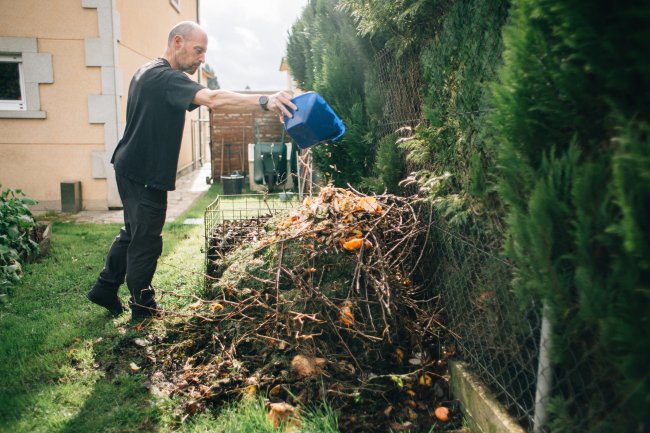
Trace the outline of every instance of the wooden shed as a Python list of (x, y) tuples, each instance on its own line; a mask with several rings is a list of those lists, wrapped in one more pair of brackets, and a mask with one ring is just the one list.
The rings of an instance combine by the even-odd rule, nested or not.
[[(211, 113), (211, 164), (213, 179), (219, 183), (221, 176), (230, 176), (234, 171), (249, 175), (248, 143), (278, 143), (282, 142), (283, 125), (276, 114), (272, 112), (265, 112), (261, 110), (251, 113)], [(248, 93), (271, 94), (276, 92), (241, 92)]]

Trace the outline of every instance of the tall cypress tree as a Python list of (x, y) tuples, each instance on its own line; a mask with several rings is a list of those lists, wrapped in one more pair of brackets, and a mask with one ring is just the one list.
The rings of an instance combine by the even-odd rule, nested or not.
[(495, 114), (491, 117), (500, 167), (499, 191), (508, 208), (508, 253), (516, 266), (515, 287), (524, 299), (543, 299), (549, 307), (554, 333), (552, 354), (557, 378), (552, 424), (553, 431), (636, 431), (649, 423), (650, 379), (647, 374), (650, 361), (650, 269), (647, 258), (650, 229), (644, 214), (650, 207), (650, 167), (648, 129), (650, 94), (650, 62), (644, 53), (650, 52), (650, 6), (631, 1), (620, 2), (613, 8), (601, 2), (546, 0), (517, 0), (511, 22), (505, 32), (505, 62), (494, 94)]
[(373, 143), (367, 139), (368, 123), (365, 106), (365, 78), (369, 45), (358, 36), (351, 17), (346, 13), (336, 8), (337, 0), (312, 0), (305, 9), (302, 16), (293, 26), (287, 49), (289, 66), (303, 90), (314, 90), (323, 96), (341, 118), (346, 126), (346, 133), (341, 140), (331, 144), (313, 148), (315, 161), (321, 172), (337, 184), (343, 186), (348, 183), (357, 184), (370, 173), (374, 159)]

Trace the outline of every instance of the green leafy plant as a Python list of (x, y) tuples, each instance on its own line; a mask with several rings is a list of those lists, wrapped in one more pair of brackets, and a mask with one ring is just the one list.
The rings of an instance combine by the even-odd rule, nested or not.
[(30, 237), (29, 232), (36, 224), (28, 206), (37, 203), (33, 199), (27, 198), (20, 189), (6, 189), (0, 193), (0, 292), (5, 292), (19, 281), (22, 275), (22, 265), (29, 254), (36, 251), (37, 245)]

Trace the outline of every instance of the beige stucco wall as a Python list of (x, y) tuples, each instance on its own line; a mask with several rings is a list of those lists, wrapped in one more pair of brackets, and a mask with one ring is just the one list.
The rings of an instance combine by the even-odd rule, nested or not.
[(82, 180), (85, 205), (99, 206), (105, 200), (105, 181), (92, 179), (90, 153), (103, 145), (103, 126), (88, 124), (87, 95), (101, 93), (100, 69), (85, 67), (84, 38), (96, 36), (98, 27), (95, 10), (82, 8), (80, 0), (45, 2), (37, 0), (23, 0), (19, 2), (0, 0), (0, 36), (37, 38), (38, 53), (51, 53), (54, 84), (39, 84), (41, 109), (47, 113), (46, 119), (12, 119), (0, 118), (0, 183), (5, 187), (22, 188), (26, 194), (40, 201), (38, 208), (60, 210), (60, 182), (68, 180)]
[[(99, 38), (98, 9), (82, 7), (82, 0), (61, 0), (53, 1), (31, 0), (0, 0), (0, 36), (37, 38), (38, 53), (51, 53), (54, 83), (39, 85), (41, 109), (47, 113), (46, 119), (14, 119), (0, 118), (0, 183), (3, 187), (21, 188), (29, 196), (40, 202), (34, 209), (61, 210), (60, 182), (78, 180), (82, 183), (83, 208), (90, 210), (107, 208), (108, 180), (93, 177), (92, 153), (104, 150), (105, 124), (89, 124), (88, 96), (102, 94), (101, 67), (86, 66), (85, 38)], [(197, 20), (196, 0), (182, 0), (180, 13), (166, 0), (111, 0), (120, 17), (120, 38), (117, 44), (117, 67), (122, 71), (121, 112), (118, 119), (122, 127), (125, 117), (129, 81), (136, 69), (144, 63), (163, 54), (169, 29), (177, 22), (183, 20)], [(179, 165), (180, 169), (192, 162), (190, 118), (197, 114), (190, 114), (187, 121)]]
[[(120, 64), (123, 72), (124, 90), (122, 99), (122, 116), (125, 118), (128, 89), (129, 83), (135, 71), (143, 64), (150, 60), (163, 56), (166, 47), (169, 30), (177, 23), (184, 20), (197, 21), (197, 0), (180, 0), (180, 13), (166, 0), (116, 0), (116, 6), (121, 18), (121, 37), (118, 44)], [(198, 111), (196, 110), (186, 115), (186, 122), (178, 166), (180, 170), (192, 162), (191, 119), (197, 119)], [(197, 81), (198, 73), (191, 77)]]

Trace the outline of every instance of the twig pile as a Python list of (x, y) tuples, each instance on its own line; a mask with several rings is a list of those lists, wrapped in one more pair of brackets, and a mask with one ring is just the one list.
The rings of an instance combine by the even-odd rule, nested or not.
[(428, 222), (422, 223), (407, 199), (390, 195), (369, 197), (350, 189), (340, 189), (329, 186), (322, 189), (318, 197), (306, 199), (301, 207), (267, 225), (275, 224), (273, 231), (256, 243), (248, 243), (219, 258), (221, 273), (213, 282), (206, 299), (197, 299), (190, 307), (189, 319), (180, 322), (161, 345), (155, 358), (169, 393), (186, 396), (186, 413), (193, 413), (209, 402), (217, 402), (236, 394), (263, 393), (272, 401), (285, 401), (299, 405), (324, 398), (342, 412), (341, 430), (385, 431), (386, 424), (396, 429), (430, 425), (436, 404), (448, 400), (445, 363), (449, 355), (442, 346), (446, 336), (439, 322), (437, 298), (428, 299), (416, 270), (421, 257), (420, 243), (426, 238)]

